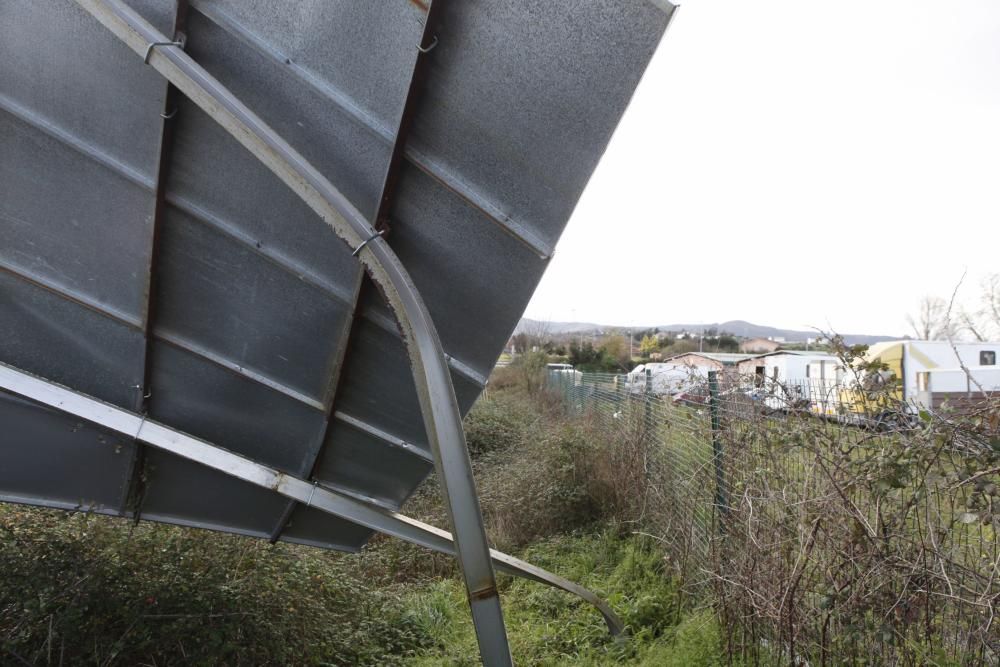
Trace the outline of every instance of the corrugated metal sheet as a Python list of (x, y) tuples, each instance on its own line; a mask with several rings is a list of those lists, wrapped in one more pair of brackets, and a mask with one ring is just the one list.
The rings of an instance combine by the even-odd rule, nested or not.
[[(377, 290), (362, 290), (358, 307), (359, 263), (325, 223), (218, 125), (186, 99), (179, 100), (156, 244), (154, 229), (165, 81), (83, 11), (61, 0), (9, 0), (0, 5), (0, 361), (119, 405), (263, 463), (390, 508), (399, 508), (433, 466), (405, 346)], [(460, 408), (469, 410), (540, 278), (556, 242), (667, 24), (671, 7), (659, 2), (452, 2), (444, 7), (390, 212), (390, 243), (423, 296), (448, 355)], [(191, 0), (185, 50), (309, 160), (367, 217), (374, 217), (414, 65), (426, 10), (416, 1), (275, 3), (264, 0)], [(126, 515), (345, 549), (360, 548), (370, 531), (163, 452), (139, 450), (131, 441), (4, 394), (0, 398), (0, 497), (8, 500)], [(128, 3), (164, 33), (172, 32), (174, 3), (138, 0)]]

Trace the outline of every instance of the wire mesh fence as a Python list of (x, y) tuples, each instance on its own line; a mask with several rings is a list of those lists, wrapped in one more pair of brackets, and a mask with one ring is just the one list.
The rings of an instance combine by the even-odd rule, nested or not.
[(1000, 563), (994, 509), (1000, 495), (1000, 438), (997, 403), (984, 399), (971, 410), (929, 412), (897, 400), (890, 385), (871, 387), (858, 382), (817, 378), (780, 382), (773, 378), (699, 369), (667, 379), (647, 374), (602, 374), (563, 370), (548, 372), (547, 388), (561, 397), (567, 411), (596, 422), (611, 441), (641, 442), (643, 454), (642, 527), (663, 543), (671, 574), (695, 595), (711, 591), (727, 631), (730, 656), (764, 662), (811, 664), (994, 664), (1000, 654), (1000, 639), (994, 623), (995, 604), (1000, 594)]

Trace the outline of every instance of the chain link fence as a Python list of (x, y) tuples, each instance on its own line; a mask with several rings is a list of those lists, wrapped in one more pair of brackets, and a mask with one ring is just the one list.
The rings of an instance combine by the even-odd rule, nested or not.
[(790, 383), (721, 371), (693, 370), (688, 376), (665, 382), (651, 375), (583, 373), (566, 369), (548, 372), (547, 389), (560, 397), (568, 413), (593, 422), (611, 442), (642, 443), (644, 481), (638, 524), (663, 544), (669, 572), (695, 597), (710, 594), (725, 624), (731, 658), (782, 664), (997, 664), (1000, 646), (994, 615), (1000, 591), (1000, 551), (997, 547), (995, 505), (1000, 506), (998, 404), (989, 398), (959, 412), (947, 408), (931, 414), (894, 401), (892, 389), (815, 379)]

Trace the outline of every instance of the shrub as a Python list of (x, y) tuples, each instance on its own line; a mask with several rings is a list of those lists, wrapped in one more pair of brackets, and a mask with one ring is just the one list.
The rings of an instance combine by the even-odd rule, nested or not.
[(535, 431), (518, 445), (478, 460), (476, 468), (480, 498), (489, 533), (499, 549), (511, 549), (519, 547), (534, 539), (587, 525), (600, 515), (587, 493), (576, 455), (586, 447), (585, 432), (565, 422)]
[(431, 639), (405, 616), (402, 603), (391, 587), (379, 587), (358, 568), (358, 557), (228, 535), (155, 524), (133, 526), (119, 519), (0, 505), (0, 657), (0, 663), (55, 664), (392, 664), (430, 643)]
[(482, 397), (467, 416), (464, 423), (467, 444), (471, 456), (475, 457), (490, 452), (516, 447), (522, 444), (529, 430), (538, 418), (538, 414), (526, 403), (513, 397), (507, 400), (496, 400), (489, 397)]

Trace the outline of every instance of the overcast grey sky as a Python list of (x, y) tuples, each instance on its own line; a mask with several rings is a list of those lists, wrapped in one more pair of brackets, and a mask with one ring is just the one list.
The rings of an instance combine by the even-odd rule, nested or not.
[(1000, 0), (903, 1), (875, 0), (852, 4), (796, 0), (690, 0), (679, 9), (603, 159), (579, 203), (526, 317), (632, 325), (741, 319), (788, 328), (820, 327), (855, 333), (905, 333), (905, 316), (925, 293), (948, 296), (965, 269), (970, 272), (963, 289), (971, 301), (980, 275), (1000, 269)]

